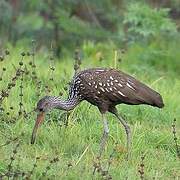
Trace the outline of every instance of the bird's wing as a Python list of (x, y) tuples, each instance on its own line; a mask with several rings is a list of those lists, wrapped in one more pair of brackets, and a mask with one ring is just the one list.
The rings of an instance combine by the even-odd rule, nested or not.
[(105, 96), (112, 101), (116, 101), (121, 102), (128, 101), (128, 99), (134, 99), (136, 95), (137, 95), (139, 91), (137, 87), (137, 83), (135, 79), (128, 76), (126, 76), (122, 73), (117, 72), (119, 73), (113, 72), (115, 73), (110, 73), (105, 75), (102, 79), (101, 77), (102, 80), (103, 78), (102, 87), (99, 88), (105, 91)]
[(113, 78), (112, 83), (113, 83), (112, 88), (113, 86), (114, 91), (112, 91), (112, 96), (113, 94), (112, 100), (114, 100), (118, 102), (121, 102), (129, 104), (146, 104), (158, 106), (159, 103), (161, 103), (162, 99), (160, 95), (155, 91), (146, 85), (137, 80), (131, 76), (126, 74), (122, 72), (118, 72), (120, 73), (114, 73), (112, 77)]

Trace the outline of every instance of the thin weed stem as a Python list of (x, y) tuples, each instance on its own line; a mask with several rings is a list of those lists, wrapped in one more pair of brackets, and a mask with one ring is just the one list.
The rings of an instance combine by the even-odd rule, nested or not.
[(177, 157), (180, 158), (180, 152), (178, 143), (178, 139), (176, 133), (176, 119), (175, 117), (172, 125), (172, 131), (174, 139), (175, 146), (177, 154)]
[(143, 152), (141, 155), (141, 161), (139, 165), (138, 171), (140, 175), (140, 179), (142, 180), (146, 179), (144, 177), (145, 171), (144, 173), (145, 168), (144, 170), (145, 166), (144, 163), (145, 155)]

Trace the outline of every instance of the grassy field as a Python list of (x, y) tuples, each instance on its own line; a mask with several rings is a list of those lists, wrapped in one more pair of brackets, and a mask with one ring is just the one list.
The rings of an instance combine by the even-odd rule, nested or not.
[[(34, 109), (38, 100), (45, 95), (56, 95), (63, 94), (63, 98), (66, 98), (68, 93), (67, 89), (68, 83), (71, 79), (74, 73), (73, 64), (74, 64), (73, 53), (66, 50), (62, 58), (53, 60), (51, 57), (52, 52), (45, 49), (41, 49), (36, 52), (22, 46), (15, 48), (8, 46), (10, 54), (5, 56), (3, 61), (0, 62), (0, 73), (2, 79), (0, 82), (0, 89), (3, 95), (8, 97), (1, 97), (0, 105), (1, 109), (0, 114), (0, 179), (74, 179), (128, 179), (132, 180), (139, 179), (148, 179), (167, 180), (180, 178), (180, 166), (173, 134), (171, 129), (175, 117), (176, 119), (176, 136), (179, 136), (180, 125), (179, 121), (180, 117), (179, 105), (180, 99), (179, 91), (180, 87), (180, 79), (179, 64), (180, 53), (178, 49), (177, 44), (172, 42), (169, 46), (163, 43), (157, 47), (157, 43), (144, 47), (140, 45), (135, 45), (129, 48), (127, 52), (118, 54), (117, 62), (114, 58), (114, 50), (118, 48), (110, 42), (106, 45), (85, 42), (82, 48), (83, 53), (82, 60), (81, 69), (92, 67), (115, 67), (131, 74), (162, 94), (165, 105), (164, 109), (159, 109), (144, 105), (138, 106), (119, 105), (118, 109), (128, 121), (132, 131), (132, 156), (129, 162), (126, 161), (126, 136), (123, 128), (111, 114), (108, 115), (110, 133), (107, 145), (101, 161), (101, 170), (93, 176), (93, 168), (96, 162), (96, 157), (98, 154), (100, 140), (103, 130), (100, 113), (97, 108), (86, 102), (82, 102), (78, 107), (68, 114), (62, 111), (54, 110), (47, 115), (46, 120), (40, 129), (38, 134), (36, 144), (30, 145), (30, 139), (36, 116), (35, 112), (25, 115)], [(51, 66), (55, 67), (55, 71), (50, 69)], [(30, 53), (34, 52), (35, 57)], [(22, 69), (24, 73), (20, 73)], [(36, 66), (33, 66), (34, 61)], [(12, 79), (17, 74), (16, 78)]]

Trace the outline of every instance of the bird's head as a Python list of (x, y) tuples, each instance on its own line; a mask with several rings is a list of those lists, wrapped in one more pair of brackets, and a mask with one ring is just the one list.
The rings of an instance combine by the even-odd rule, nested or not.
[(52, 109), (56, 108), (62, 110), (68, 111), (74, 108), (80, 102), (79, 99), (75, 98), (74, 100), (70, 99), (70, 100), (63, 101), (57, 96), (46, 96), (39, 100), (39, 102), (37, 104), (36, 110), (38, 114), (37, 113), (37, 117), (32, 134), (31, 140), (31, 144), (34, 144), (37, 132), (38, 129), (43, 122), (44, 121), (46, 112)]
[(50, 96), (46, 96), (42, 98), (42, 100), (41, 98), (37, 104), (36, 111), (38, 114), (37, 113), (37, 118), (35, 124), (32, 134), (31, 140), (31, 144), (34, 144), (38, 128), (43, 122), (44, 121), (46, 112), (50, 110), (54, 107), (55, 98)]
[(47, 112), (47, 111), (52, 109), (53, 107), (54, 97), (48, 96), (46, 96), (44, 97), (38, 101), (36, 109), (37, 112)]

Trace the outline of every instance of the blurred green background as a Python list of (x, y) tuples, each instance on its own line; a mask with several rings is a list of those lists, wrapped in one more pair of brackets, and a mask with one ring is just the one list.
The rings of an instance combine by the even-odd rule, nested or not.
[(39, 47), (45, 46), (49, 46), (49, 43), (53, 43), (56, 50), (56, 55), (60, 55), (64, 47), (73, 47), (81, 44), (85, 40), (92, 40), (96, 42), (100, 41), (106, 43), (110, 40), (117, 44), (119, 47), (128, 48), (129, 45), (133, 43), (140, 42), (144, 44), (150, 43), (153, 41), (159, 41), (159, 37), (164, 39), (162, 40), (173, 41), (173, 38), (177, 39), (180, 20), (180, 2), (177, 0), (166, 0), (162, 1), (158, 0), (149, 0), (145, 1), (141, 0), (104, 0), (100, 1), (94, 0), (46, 0), (48, 1), (40, 0), (39, 1), (33, 0), (28, 0), (24, 1), (20, 0), (0, 0), (0, 32), (1, 36), (0, 43), (1, 48), (7, 41), (13, 45), (20, 44), (28, 44), (29, 40), (36, 39)]
[(149, 0), (145, 1), (141, 0), (104, 0), (100, 1), (94, 0), (60, 0), (46, 0), (48, 1), (40, 0), (28, 0), (24, 1), (20, 0), (1, 0), (0, 3), (0, 48), (2, 56), (3, 54), (3, 48), (7, 47), (7, 45), (29, 47), (31, 40), (36, 40), (37, 50), (44, 49), (46, 51), (51, 48), (53, 48), (54, 53), (57, 57), (61, 57), (78, 47), (82, 47), (87, 41), (95, 44), (100, 43), (106, 45), (110, 43), (116, 50), (121, 49), (128, 50), (133, 47), (139, 57), (137, 58), (143, 63), (147, 63), (151, 65), (157, 65), (162, 68), (171, 69), (174, 71), (179, 73), (180, 63), (178, 63), (180, 55), (176, 50), (180, 48), (180, 37), (179, 33), (180, 25), (180, 2), (177, 0), (166, 0), (162, 1)]

